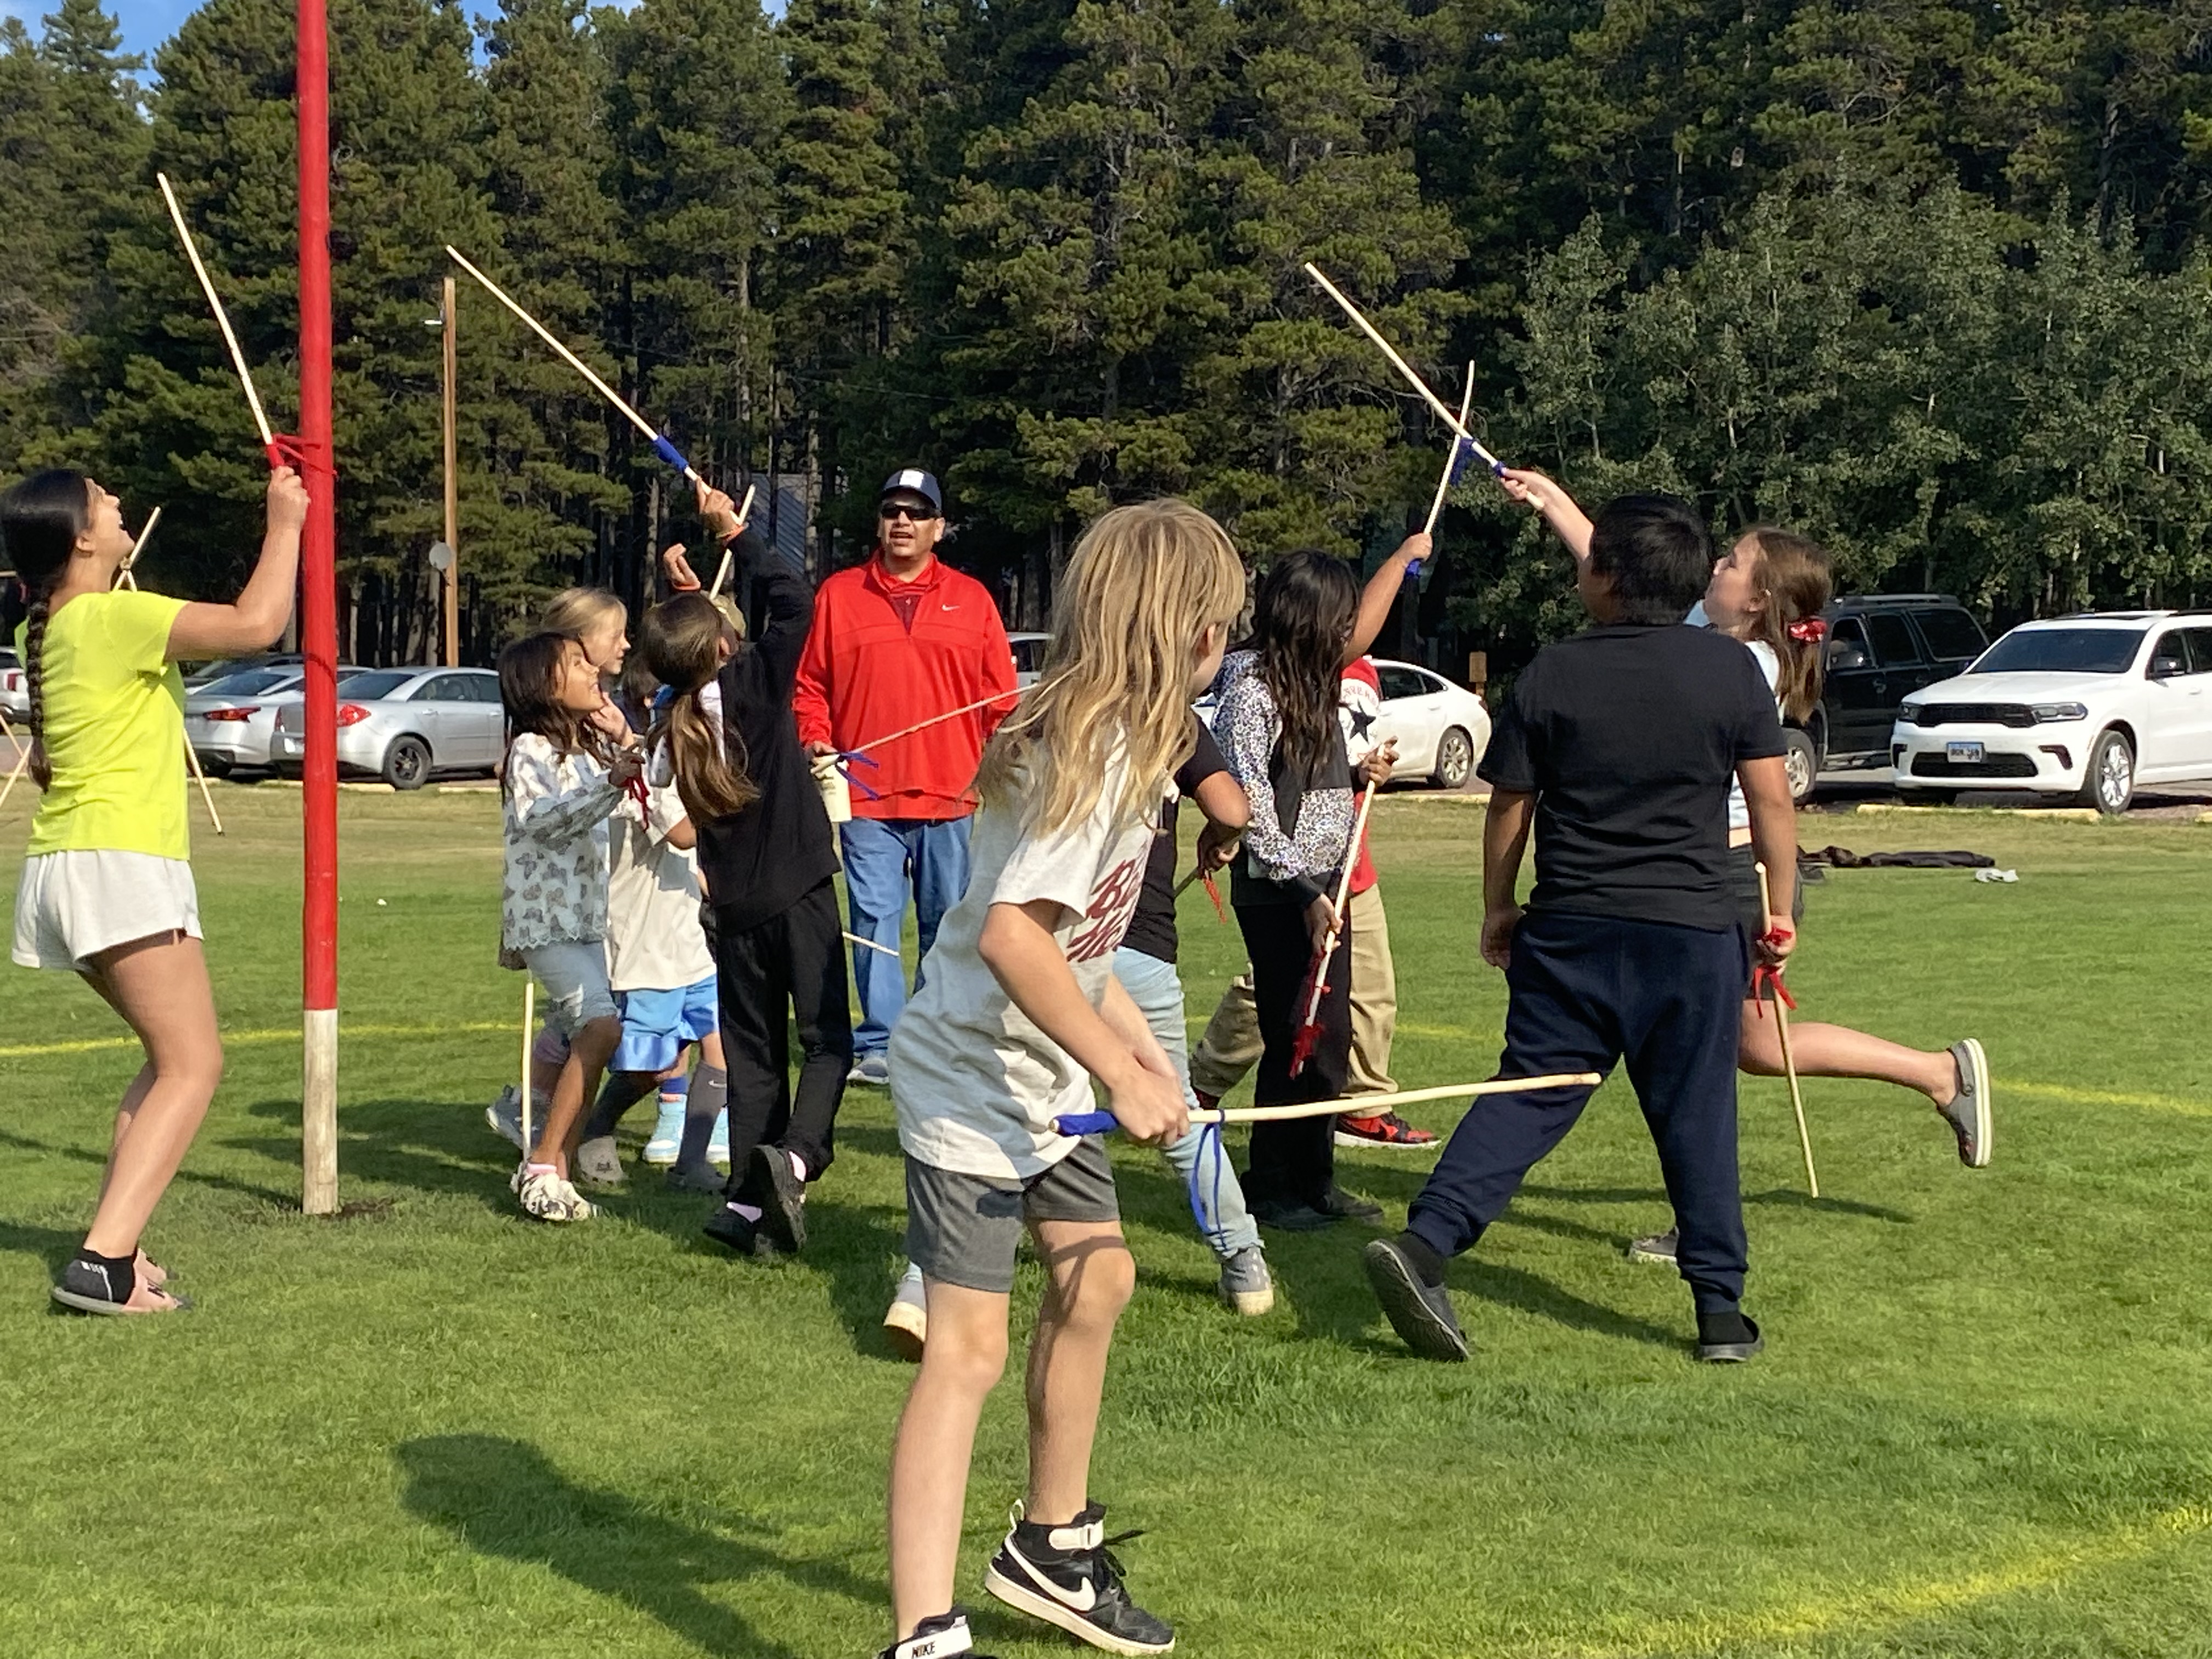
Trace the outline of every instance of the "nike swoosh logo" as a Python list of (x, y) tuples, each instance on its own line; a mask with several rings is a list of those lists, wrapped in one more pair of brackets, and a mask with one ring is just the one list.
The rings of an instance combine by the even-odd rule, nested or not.
[(1073, 1610), (1086, 1613), (1093, 1610), (1097, 1601), (1094, 1583), (1087, 1577), (1083, 1581), (1079, 1594), (1067, 1590), (1035, 1568), (1024, 1558), (1022, 1564), (1030, 1577), (1057, 1601)]

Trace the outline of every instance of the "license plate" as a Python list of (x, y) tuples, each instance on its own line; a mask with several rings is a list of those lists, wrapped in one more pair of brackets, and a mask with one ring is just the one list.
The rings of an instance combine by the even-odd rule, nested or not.
[(1982, 763), (1985, 758), (1984, 744), (1978, 741), (1952, 741), (1946, 744), (1946, 758), (1951, 763)]
[(302, 739), (289, 734), (278, 734), (277, 745), (283, 752), (288, 755), (297, 753), (302, 748)]

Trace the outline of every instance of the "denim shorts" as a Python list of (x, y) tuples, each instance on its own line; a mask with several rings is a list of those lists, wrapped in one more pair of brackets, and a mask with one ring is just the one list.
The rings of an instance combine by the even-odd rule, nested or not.
[(615, 1019), (619, 1012), (610, 983), (603, 940), (556, 941), (522, 951), (525, 964), (543, 988), (545, 1005), (541, 1012), (548, 1028), (567, 1037), (595, 1019)]
[(1085, 1138), (1064, 1158), (1027, 1181), (985, 1177), (945, 1170), (907, 1156), (908, 1256), (927, 1278), (974, 1290), (1006, 1295), (1013, 1289), (1018, 1248), (1027, 1224), (1042, 1221), (1119, 1222), (1119, 1208), (1110, 1162), (1101, 1138)]

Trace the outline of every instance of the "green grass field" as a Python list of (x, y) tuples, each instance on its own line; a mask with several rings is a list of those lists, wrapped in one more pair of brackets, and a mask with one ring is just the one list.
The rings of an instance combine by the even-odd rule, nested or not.
[[(1653, 1156), (1626, 1089), (1612, 1085), (1452, 1280), (1476, 1357), (1450, 1368), (1407, 1359), (1365, 1291), (1356, 1231), (1273, 1240), (1278, 1310), (1240, 1324), (1218, 1307), (1177, 1185), (1150, 1152), (1116, 1151), (1140, 1286), (1122, 1324), (1098, 1445), (1093, 1492), (1147, 1536), (1124, 1551), (1137, 1592), (1198, 1656), (2167, 1655), (2212, 1650), (2212, 1444), (2205, 1435), (2212, 1109), (2212, 826), (2053, 823), (1967, 812), (1808, 822), (1808, 845), (1975, 847), (2021, 872), (2017, 886), (1977, 885), (1966, 872), (1842, 872), (1813, 891), (1794, 984), (1806, 1011), (1929, 1046), (1978, 1034), (1996, 1068), (1996, 1167), (1970, 1174), (1917, 1098), (1865, 1084), (1807, 1085), (1825, 1198), (1807, 1201), (1783, 1085), (1746, 1081), (1743, 1159), (1765, 1358), (1735, 1370), (1694, 1365), (1687, 1294), (1670, 1273), (1625, 1261), (1625, 1239), (1665, 1223)], [(115, 1097), (137, 1061), (112, 1018), (72, 979), (9, 969), (0, 988), (0, 1656), (853, 1656), (886, 1638), (881, 1481), (906, 1373), (876, 1329), (901, 1249), (900, 1173), (887, 1097), (854, 1091), (803, 1261), (738, 1263), (698, 1239), (702, 1203), (636, 1181), (594, 1225), (559, 1231), (519, 1220), (481, 1107), (513, 1069), (520, 981), (496, 968), (497, 802), (486, 793), (343, 797), (343, 1219), (297, 1212), (297, 792), (222, 789), (227, 838), (196, 821), (197, 866), (231, 1065), (206, 1129), (147, 1240), (200, 1304), (184, 1318), (88, 1322), (50, 1312), (46, 1285), (82, 1232)], [(1484, 1076), (1495, 1060), (1503, 984), (1475, 956), (1479, 808), (1392, 797), (1376, 815), (1404, 1006), (1396, 1073), (1407, 1087)], [(1024, 1468), (1020, 1398), (1010, 1381), (988, 1411), (969, 1492), (969, 1596)], [(1182, 910), (1194, 1022), (1240, 958), (1196, 890)], [(1426, 1161), (1359, 1155), (1344, 1175), (1401, 1218)], [(1057, 1632), (984, 1608), (978, 1633), (1006, 1659), (1075, 1651)], [(0, 817), (0, 882), (11, 894), (26, 816), (21, 792)], [(1016, 1297), (1018, 1335), (1038, 1288), (1031, 1267)]]

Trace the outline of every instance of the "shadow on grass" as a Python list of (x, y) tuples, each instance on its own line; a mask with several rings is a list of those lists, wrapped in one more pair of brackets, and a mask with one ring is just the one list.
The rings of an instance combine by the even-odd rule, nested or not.
[(51, 1273), (57, 1274), (76, 1254), (83, 1236), (82, 1230), (72, 1231), (0, 1221), (0, 1253), (17, 1253), (36, 1255), (44, 1261)]
[[(473, 1198), (500, 1214), (514, 1213), (507, 1182), (518, 1154), (485, 1127), (481, 1109), (419, 1099), (387, 1098), (349, 1103), (339, 1114), (339, 1166), (350, 1176), (404, 1188)], [(295, 1132), (287, 1136), (229, 1136), (222, 1145), (296, 1166), (300, 1146)], [(246, 1109), (252, 1117), (294, 1124), (299, 1110), (297, 1100), (258, 1101)], [(297, 1201), (287, 1194), (281, 1201), (294, 1206)]]
[(762, 1544), (703, 1528), (622, 1494), (577, 1485), (563, 1475), (536, 1446), (516, 1440), (480, 1433), (422, 1437), (400, 1443), (392, 1453), (407, 1481), (400, 1500), (409, 1513), (450, 1533), (478, 1553), (549, 1569), (582, 1588), (632, 1607), (710, 1656), (797, 1656), (799, 1650), (759, 1632), (742, 1616), (702, 1595), (702, 1587), (768, 1575), (868, 1606), (881, 1605), (883, 1589), (833, 1563), (786, 1557)]
[(1744, 1194), (1743, 1201), (1747, 1205), (1781, 1206), (1878, 1220), (1895, 1224), (1916, 1224), (1918, 1218), (1912, 1213), (1879, 1205), (1826, 1196), (1816, 1199), (1796, 1189), (1783, 1188)]
[[(251, 1198), (261, 1203), (297, 1208), (297, 1194), (191, 1169), (188, 1151), (186, 1165), (179, 1170), (174, 1180), (204, 1188)], [(49, 1155), (104, 1170), (109, 1159), (106, 1152), (84, 1147), (52, 1144), (7, 1131), (0, 1131), (0, 1147)], [(299, 1144), (296, 1138), (288, 1144), (289, 1162), (296, 1168), (299, 1158)], [(296, 1102), (289, 1108), (296, 1115)], [(220, 1143), (228, 1147), (237, 1143), (226, 1141)]]

